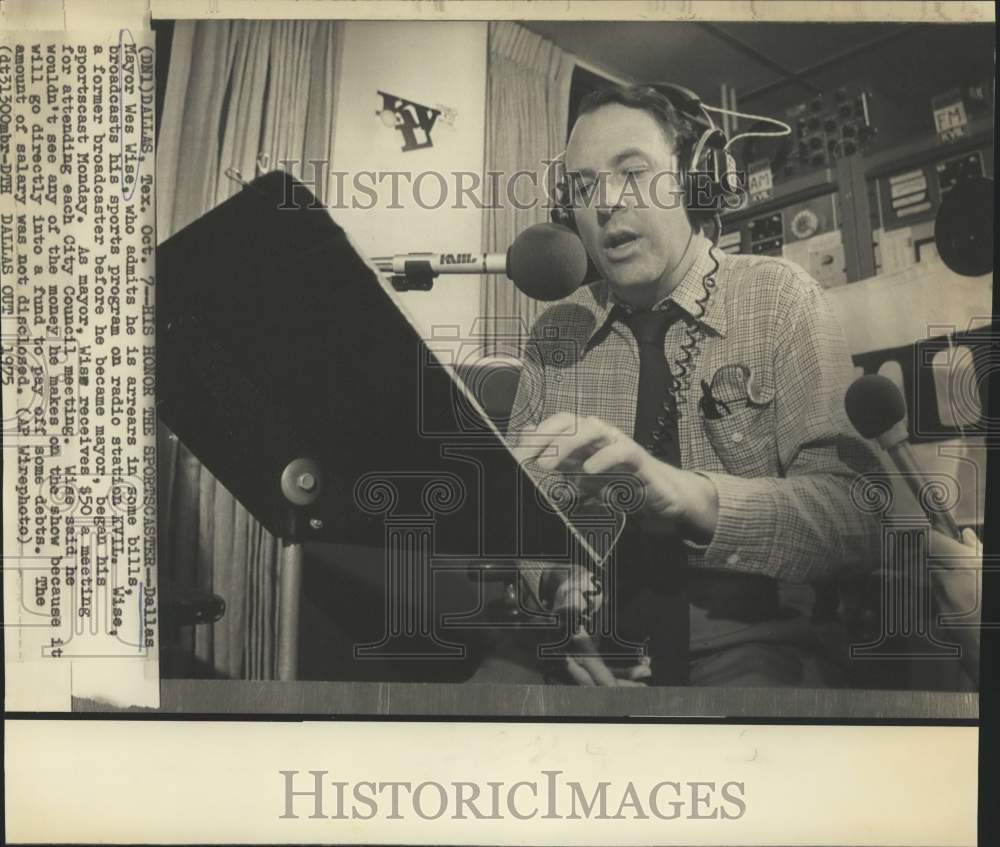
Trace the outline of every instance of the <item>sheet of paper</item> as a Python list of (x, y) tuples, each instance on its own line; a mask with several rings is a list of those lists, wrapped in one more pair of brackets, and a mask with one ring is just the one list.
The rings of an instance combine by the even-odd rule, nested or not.
[(21, 709), (69, 709), (73, 693), (120, 705), (158, 705), (156, 526), (153, 155), (154, 141), (154, 62), (151, 33), (119, 28), (105, 31), (5, 32), (0, 36), (0, 111), (7, 119), (0, 143), (0, 262), (3, 272), (2, 310), (4, 499), (3, 579), (8, 704)]

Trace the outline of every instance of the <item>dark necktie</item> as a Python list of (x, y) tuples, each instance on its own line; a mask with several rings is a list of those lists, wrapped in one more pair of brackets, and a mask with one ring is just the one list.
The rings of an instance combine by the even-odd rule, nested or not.
[[(626, 640), (646, 643), (652, 661), (653, 685), (674, 685), (686, 683), (688, 675), (689, 609), (686, 587), (686, 549), (677, 538), (643, 532), (638, 516), (632, 516), (616, 548), (616, 584), (617, 630)], [(682, 316), (677, 307), (671, 304), (667, 309), (635, 312), (622, 318), (638, 342), (640, 367), (634, 439), (658, 459), (679, 467), (681, 463), (672, 376), (664, 351), (665, 335), (670, 325)]]
[(624, 319), (638, 342), (640, 364), (639, 381), (634, 432), (633, 438), (657, 458), (679, 467), (681, 460), (675, 413), (671, 371), (664, 353), (664, 341), (667, 330), (680, 316), (676, 307), (671, 305), (667, 309), (635, 312)]

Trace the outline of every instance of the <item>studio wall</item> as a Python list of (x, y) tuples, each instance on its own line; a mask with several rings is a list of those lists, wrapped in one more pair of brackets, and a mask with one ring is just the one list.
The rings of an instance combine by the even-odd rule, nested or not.
[[(336, 179), (331, 180), (330, 213), (368, 257), (415, 251), (448, 252), (477, 252), (482, 239), (481, 212), (468, 198), (456, 209), (456, 172), (482, 174), (483, 166), (487, 37), (486, 22), (435, 23), (354, 21), (345, 23), (338, 70), (333, 152), (334, 171), (344, 172), (341, 193)], [(449, 326), (466, 335), (479, 312), (479, 276), (439, 276), (431, 292), (404, 292), (401, 300), (425, 338)], [(428, 134), (419, 126), (419, 119), (431, 117), (421, 106), (438, 111)], [(391, 96), (401, 108), (398, 119), (380, 92)], [(391, 172), (401, 172), (395, 199)], [(446, 61), (454, 70), (448, 75), (439, 71)], [(416, 120), (417, 124), (409, 134), (400, 128)]]

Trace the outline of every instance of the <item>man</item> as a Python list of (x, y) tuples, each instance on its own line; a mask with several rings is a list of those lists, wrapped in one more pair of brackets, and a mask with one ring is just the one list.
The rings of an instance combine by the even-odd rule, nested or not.
[[(852, 432), (842, 405), (851, 370), (843, 338), (818, 285), (801, 268), (777, 258), (726, 255), (701, 234), (685, 204), (667, 200), (685, 193), (682, 175), (699, 134), (662, 94), (650, 86), (597, 91), (583, 101), (564, 156), (576, 228), (602, 279), (546, 310), (538, 319), (525, 357), (510, 435), (521, 459), (545, 486), (554, 476), (569, 482), (584, 499), (597, 499), (608, 475), (631, 474), (642, 486), (643, 510), (630, 518), (616, 548), (613, 585), (565, 575), (566, 569), (526, 562), (523, 579), (544, 608), (617, 612), (603, 636), (577, 638), (588, 648), (560, 661), (568, 677), (579, 684), (832, 685), (844, 680), (824, 657), (832, 624), (823, 622), (815, 600), (833, 578), (878, 564), (878, 519), (854, 506), (851, 487), (858, 474), (880, 467), (874, 453)], [(488, 661), (475, 680), (501, 679), (510, 665)], [(642, 659), (615, 663), (623, 645), (646, 645)]]

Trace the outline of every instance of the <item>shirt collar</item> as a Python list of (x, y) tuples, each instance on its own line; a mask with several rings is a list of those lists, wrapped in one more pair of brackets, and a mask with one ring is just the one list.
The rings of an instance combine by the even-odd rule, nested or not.
[[(724, 306), (718, 288), (718, 264), (713, 255), (713, 245), (705, 236), (696, 233), (691, 245), (695, 258), (686, 273), (671, 293), (654, 305), (653, 309), (665, 309), (672, 303), (681, 308), (686, 314), (725, 338), (727, 325)], [(616, 306), (628, 312), (634, 309), (619, 300), (610, 289), (606, 282), (602, 281), (591, 289), (592, 297), (587, 303), (595, 318), (594, 326), (588, 338), (588, 344), (609, 321)], [(716, 276), (717, 284), (705, 305), (704, 315), (698, 301), (705, 297), (703, 280), (710, 275)]]

